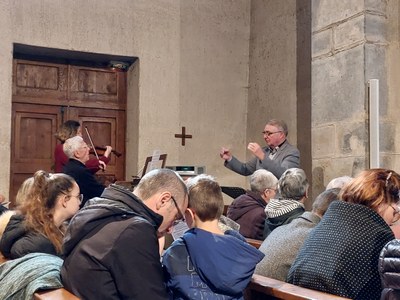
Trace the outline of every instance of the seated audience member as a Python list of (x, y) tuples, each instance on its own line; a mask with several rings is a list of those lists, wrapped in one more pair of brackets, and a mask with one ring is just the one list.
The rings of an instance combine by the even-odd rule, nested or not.
[(34, 177), (29, 177), (23, 182), (18, 191), (15, 199), (17, 207), (22, 205), (27, 201), (29, 201), (29, 196), (32, 188), (34, 184)]
[(3, 214), (3, 213), (8, 211), (8, 208), (4, 205), (5, 201), (5, 197), (4, 196), (0, 194), (0, 215)]
[(60, 276), (60, 270), (62, 263), (62, 259), (57, 256), (44, 253), (31, 253), (19, 258), (7, 261), (0, 265), (0, 280), (1, 284), (0, 295), (0, 299), (8, 300), (15, 299), (26, 299), (24, 300), (34, 299), (34, 293), (38, 290), (44, 290), (60, 288), (62, 287)]
[(273, 120), (268, 121), (262, 133), (267, 146), (262, 148), (258, 143), (254, 142), (249, 143), (247, 149), (251, 151), (254, 157), (244, 163), (240, 161), (234, 156), (233, 156), (229, 148), (222, 147), (220, 151), (220, 156), (224, 161), (224, 166), (239, 174), (246, 176), (253, 174), (257, 169), (264, 169), (269, 171), (274, 174), (279, 179), (284, 172), (284, 171), (290, 168), (296, 168), (300, 166), (300, 154), (299, 150), (287, 141), (288, 131), (286, 123), (281, 120), (271, 119)]
[(400, 299), (400, 240), (396, 240), (389, 241), (382, 250), (380, 254), (378, 267), (381, 279), (383, 289), (381, 295), (381, 300), (393, 300)]
[(400, 176), (392, 170), (378, 169), (371, 169), (362, 172), (342, 189), (340, 193), (340, 201), (332, 202), (322, 220), (310, 233), (299, 252), (288, 274), (288, 282), (304, 287), (321, 291), (336, 295), (353, 299), (379, 299), (382, 288), (377, 267), (380, 251), (394, 236), (389, 226), (391, 224), (399, 219), (399, 202)]
[(246, 242), (245, 238), (236, 231), (230, 230), (223, 232), (218, 225), (219, 218), (222, 214), (224, 206), (222, 192), (220, 186), (212, 177), (205, 175), (198, 175), (187, 182), (189, 193), (189, 205), (185, 213), (187, 225), (192, 228), (185, 232), (182, 238), (177, 239), (164, 253), (162, 261), (166, 277), (167, 288), (171, 299), (243, 299), (243, 291), (249, 283), (256, 265), (263, 257), (262, 253)]
[[(56, 134), (56, 137), (61, 143), (56, 146), (54, 153), (55, 162), (54, 169), (57, 174), (63, 171), (63, 167), (68, 163), (68, 156), (64, 152), (63, 146), (66, 140), (75, 136), (82, 136), (82, 132), (81, 125), (78, 121), (72, 120), (68, 120), (62, 124), (59, 130)], [(109, 156), (112, 150), (112, 146), (106, 146), (106, 150), (103, 155), (98, 158), (100, 159), (95, 158), (89, 159), (85, 164), (91, 173), (95, 173), (101, 169), (105, 169), (110, 160)]]
[(284, 172), (278, 182), (278, 188), (279, 198), (270, 200), (265, 209), (266, 216), (264, 232), (264, 238), (268, 236), (274, 229), (282, 225), (287, 224), (304, 213), (305, 209), (303, 204), (308, 195), (309, 184), (305, 173), (302, 169), (292, 168)]
[(0, 250), (5, 257), (13, 259), (20, 257), (33, 252), (39, 252), (57, 255), (61, 255), (61, 245), (65, 229), (63, 223), (74, 215), (79, 208), (81, 197), (78, 186), (74, 180), (69, 176), (64, 174), (55, 174), (49, 175), (43, 171), (37, 171), (34, 175), (34, 182), (28, 195), (29, 200), (22, 203), (16, 214), (11, 217), (6, 227), (0, 242)]
[(100, 183), (99, 183), (95, 177), (85, 165), (85, 164), (89, 159), (89, 148), (82, 138), (78, 135), (67, 140), (64, 144), (64, 150), (69, 159), (68, 163), (63, 167), (63, 172), (73, 177), (79, 186), (80, 190), (83, 195), (83, 200), (81, 206), (82, 208), (87, 200), (95, 197), (99, 197), (103, 192), (105, 187)]
[(251, 175), (250, 182), (250, 186), (251, 190), (236, 198), (228, 208), (227, 213), (227, 217), (237, 222), (240, 226), (239, 232), (245, 237), (259, 240), (263, 239), (264, 226), (266, 215), (264, 210), (269, 200), (275, 196), (278, 180), (271, 172), (261, 169), (256, 171)]
[(65, 259), (61, 271), (62, 282), (66, 288), (81, 299), (147, 299), (155, 300), (168, 298), (164, 282), (159, 250), (159, 238), (169, 232), (177, 221), (183, 219), (183, 213), (187, 207), (188, 199), (186, 186), (182, 179), (174, 171), (167, 169), (156, 169), (144, 175), (133, 192), (116, 185), (111, 185), (105, 189), (101, 197), (91, 199), (76, 215), (70, 222), (64, 241), (64, 253)]
[(312, 207), (312, 212), (305, 212), (299, 217), (294, 220), (289, 224), (280, 226), (270, 233), (259, 248), (265, 255), (262, 261), (256, 267), (255, 273), (261, 275), (283, 281), (286, 281), (289, 269), (294, 261), (301, 246), (303, 245), (304, 241), (312, 229), (318, 224), (325, 213), (328, 207), (333, 200), (337, 200), (340, 189), (330, 189), (320, 194), (315, 200)]
[[(34, 179), (33, 177), (30, 177), (24, 181), (20, 187), (17, 193), (16, 198), (16, 203), (17, 207), (22, 205), (27, 199), (29, 193), (33, 185)], [(11, 216), (15, 214), (15, 210), (7, 210), (1, 215), (0, 216), (0, 240), (6, 227), (11, 217)]]
[(348, 176), (341, 176), (343, 177), (338, 177), (331, 180), (328, 184), (326, 188), (326, 190), (330, 189), (337, 188), (341, 189), (342, 188), (348, 183), (352, 180), (352, 177)]

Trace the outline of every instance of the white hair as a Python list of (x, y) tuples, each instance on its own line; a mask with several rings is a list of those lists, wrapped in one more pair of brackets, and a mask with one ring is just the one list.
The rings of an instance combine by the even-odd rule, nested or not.
[(63, 148), (64, 152), (68, 158), (74, 158), (74, 153), (85, 143), (82, 137), (80, 136), (74, 136), (74, 137), (67, 139), (63, 145)]
[(336, 188), (342, 189), (341, 188), (344, 186), (350, 181), (353, 179), (352, 177), (348, 176), (340, 176), (342, 177), (338, 177), (331, 180), (326, 187), (326, 190)]

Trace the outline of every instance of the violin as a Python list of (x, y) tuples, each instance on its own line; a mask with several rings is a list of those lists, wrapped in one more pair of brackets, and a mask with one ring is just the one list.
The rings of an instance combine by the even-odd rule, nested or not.
[[(96, 146), (95, 144), (94, 148), (95, 149), (91, 148), (89, 153), (95, 155), (95, 150), (98, 150), (96, 151), (99, 155), (103, 155), (104, 153), (107, 149), (105, 146)], [(112, 153), (118, 157), (119, 157), (123, 154), (119, 152), (118, 151), (113, 149), (112, 151), (111, 149), (111, 153)]]

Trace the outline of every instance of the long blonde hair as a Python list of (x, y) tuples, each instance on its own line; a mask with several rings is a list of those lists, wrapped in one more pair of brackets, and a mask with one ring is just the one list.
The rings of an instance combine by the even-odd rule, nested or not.
[(20, 207), (20, 211), (25, 217), (25, 225), (27, 229), (41, 233), (47, 237), (54, 246), (57, 252), (61, 253), (63, 234), (61, 230), (54, 223), (53, 216), (58, 197), (61, 194), (66, 194), (72, 190), (74, 185), (74, 179), (68, 175), (64, 174), (49, 174), (41, 170), (35, 173), (33, 177), (33, 184), (27, 197), (28, 200), (22, 203)]

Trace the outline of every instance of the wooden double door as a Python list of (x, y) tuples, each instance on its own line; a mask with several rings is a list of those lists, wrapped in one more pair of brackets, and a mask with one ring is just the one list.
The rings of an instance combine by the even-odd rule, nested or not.
[[(104, 184), (125, 179), (125, 144), (126, 112), (126, 73), (104, 69), (21, 60), (14, 60), (13, 69), (12, 125), (10, 200), (14, 204), (16, 194), (22, 182), (38, 170), (53, 171), (54, 163), (54, 150), (58, 142), (55, 135), (60, 125), (65, 121), (71, 119), (79, 121), (83, 128), (87, 127), (95, 145), (110, 145), (123, 155), (118, 158), (113, 154), (105, 172), (99, 171), (96, 175)], [(83, 137), (89, 145), (89, 140), (83, 129)]]

